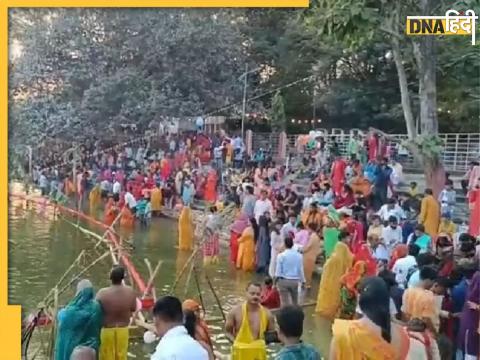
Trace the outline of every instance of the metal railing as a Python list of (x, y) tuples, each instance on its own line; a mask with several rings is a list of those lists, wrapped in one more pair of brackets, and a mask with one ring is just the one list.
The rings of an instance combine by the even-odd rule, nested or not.
[[(480, 133), (443, 133), (438, 136), (443, 140), (444, 146), (441, 154), (441, 158), (446, 170), (450, 172), (465, 172), (471, 161), (480, 159)], [(279, 145), (279, 133), (252, 133), (252, 150), (255, 151), (261, 148), (276, 152)], [(347, 149), (348, 143), (352, 136), (358, 133), (362, 135), (364, 133), (356, 128), (347, 133), (339, 129), (333, 129), (330, 133), (323, 130), (325, 137), (330, 141), (335, 140), (339, 146), (340, 151), (342, 155), (347, 155)], [(287, 135), (287, 153), (294, 154), (302, 153), (303, 149), (296, 143), (300, 135)], [(421, 170), (421, 165), (416, 162), (409, 152), (406, 156), (401, 157), (401, 162), (406, 169), (417, 170)], [(391, 136), (400, 141), (408, 139), (406, 134), (390, 134)], [(388, 141), (386, 146), (392, 146)]]

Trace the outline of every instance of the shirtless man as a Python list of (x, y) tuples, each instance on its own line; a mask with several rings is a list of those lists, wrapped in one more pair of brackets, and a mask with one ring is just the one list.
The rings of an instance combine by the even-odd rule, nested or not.
[[(225, 328), (227, 336), (233, 343), (232, 360), (243, 359), (257, 359), (261, 360), (266, 359), (266, 344), (264, 338), (265, 331), (275, 331), (275, 321), (269, 310), (265, 308), (260, 304), (261, 294), (261, 285), (257, 283), (249, 283), (246, 289), (246, 293), (247, 301), (234, 307), (227, 316)], [(250, 344), (246, 350), (241, 344)]]
[(112, 285), (106, 288), (100, 289), (97, 294), (97, 299), (100, 303), (102, 307), (104, 315), (103, 326), (101, 334), (101, 344), (99, 354), (99, 359), (104, 360), (127, 360), (128, 341), (129, 339), (128, 327), (132, 313), (136, 311), (136, 296), (132, 288), (122, 284), (125, 276), (125, 269), (120, 266), (116, 266), (111, 270), (110, 277)]

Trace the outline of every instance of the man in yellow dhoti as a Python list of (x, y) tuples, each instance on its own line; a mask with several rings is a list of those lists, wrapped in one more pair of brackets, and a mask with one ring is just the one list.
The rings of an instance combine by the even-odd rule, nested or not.
[(136, 310), (136, 297), (133, 289), (122, 284), (126, 273), (122, 266), (117, 266), (112, 269), (110, 276), (112, 285), (106, 288), (101, 289), (97, 294), (97, 299), (100, 303), (104, 312), (104, 318), (103, 327), (101, 331), (101, 342), (99, 352), (99, 360), (127, 360), (127, 356), (129, 340), (129, 332), (128, 327), (132, 313)]

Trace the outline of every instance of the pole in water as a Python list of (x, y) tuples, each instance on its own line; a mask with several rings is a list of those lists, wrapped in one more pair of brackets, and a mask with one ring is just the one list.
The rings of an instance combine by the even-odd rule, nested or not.
[(215, 299), (220, 310), (223, 319), (226, 323), (226, 317), (222, 306), (220, 301), (212, 284), (207, 274), (205, 272), (205, 277)]

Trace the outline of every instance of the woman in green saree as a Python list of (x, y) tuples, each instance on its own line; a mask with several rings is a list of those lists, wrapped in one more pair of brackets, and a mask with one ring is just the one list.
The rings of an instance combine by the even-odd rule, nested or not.
[(55, 360), (69, 360), (74, 349), (78, 346), (85, 346), (94, 349), (97, 354), (100, 343), (100, 335), (103, 319), (103, 315), (101, 306), (95, 298), (95, 293), (92, 285), (89, 280), (84, 279), (78, 283), (75, 297), (67, 306), (58, 313), (58, 327), (55, 348)]

